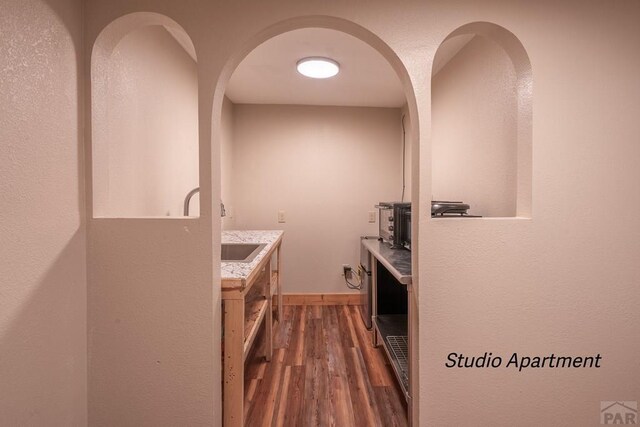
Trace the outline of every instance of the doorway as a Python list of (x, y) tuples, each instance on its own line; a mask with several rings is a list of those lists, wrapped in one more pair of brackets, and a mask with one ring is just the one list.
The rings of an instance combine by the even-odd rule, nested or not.
[[(411, 190), (409, 108), (403, 84), (394, 68), (380, 52), (359, 38), (338, 30), (312, 26), (279, 33), (260, 44), (230, 68), (228, 82), (219, 86), (217, 99), (220, 104), (219, 138), (221, 166), (221, 193), (226, 213), (222, 221), (222, 230), (280, 229), (285, 231), (283, 249), (287, 261), (282, 267), (284, 292), (291, 304), (285, 307), (282, 323), (275, 325), (274, 355), (270, 363), (260, 358), (261, 350), (247, 358), (245, 381), (245, 422), (282, 421), (285, 425), (320, 424), (333, 421), (340, 425), (408, 424), (407, 409), (382, 350), (371, 345), (371, 336), (364, 326), (357, 308), (349, 304), (329, 305), (306, 304), (305, 295), (343, 295), (349, 292), (342, 274), (344, 264), (356, 266), (359, 258), (359, 237), (378, 233), (375, 205), (381, 201), (410, 200)], [(328, 79), (313, 79), (302, 75), (295, 69), (299, 61), (309, 57), (327, 58), (338, 64), (339, 74)]]

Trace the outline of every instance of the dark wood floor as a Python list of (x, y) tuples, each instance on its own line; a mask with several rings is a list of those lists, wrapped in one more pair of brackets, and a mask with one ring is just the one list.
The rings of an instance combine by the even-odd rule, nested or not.
[(373, 426), (407, 426), (406, 404), (394, 381), (390, 367), (382, 349), (371, 347), (371, 333), (365, 329), (357, 307), (343, 306), (285, 306), (283, 324), (278, 324), (274, 332), (274, 354), (271, 362), (265, 362), (260, 345), (255, 346), (256, 350), (248, 359), (245, 386), (245, 406), (247, 426)]

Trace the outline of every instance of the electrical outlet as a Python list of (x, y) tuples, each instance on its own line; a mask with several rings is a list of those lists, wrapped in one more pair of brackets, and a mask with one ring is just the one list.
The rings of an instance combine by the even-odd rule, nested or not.
[(353, 271), (351, 266), (347, 264), (343, 264), (343, 276), (347, 279), (351, 279), (352, 277)]
[(279, 210), (278, 213), (278, 223), (284, 223), (286, 222), (285, 217), (285, 211), (283, 210)]
[(368, 222), (371, 223), (375, 223), (376, 221), (376, 212), (374, 211), (369, 211), (368, 214)]

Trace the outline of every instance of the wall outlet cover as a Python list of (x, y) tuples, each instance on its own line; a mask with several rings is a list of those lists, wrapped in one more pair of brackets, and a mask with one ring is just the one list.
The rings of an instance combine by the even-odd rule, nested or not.
[(343, 264), (343, 276), (347, 279), (351, 279), (352, 277), (353, 271), (351, 266), (347, 264)]

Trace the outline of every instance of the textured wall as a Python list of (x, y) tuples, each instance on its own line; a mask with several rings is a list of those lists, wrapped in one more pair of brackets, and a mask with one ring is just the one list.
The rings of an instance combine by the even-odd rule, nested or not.
[[(211, 344), (220, 340), (219, 318), (212, 306), (214, 285), (212, 263), (219, 245), (212, 244), (210, 192), (208, 185), (199, 196), (201, 217), (188, 219), (165, 218), (89, 219), (88, 270), (88, 400), (89, 424), (97, 426), (130, 425), (211, 425), (215, 416), (220, 417), (219, 382), (213, 379), (220, 371), (220, 347)], [(175, 171), (170, 164), (167, 173), (179, 173), (175, 182), (192, 179), (199, 172), (200, 183), (209, 181), (209, 151), (200, 146), (200, 161), (206, 161), (207, 168), (193, 164), (194, 156), (185, 156), (177, 142), (193, 143), (196, 136), (196, 105), (195, 64), (190, 56), (160, 25), (182, 31), (174, 21), (152, 14), (143, 13), (122, 18), (105, 32), (94, 52), (92, 67), (96, 93), (119, 96), (105, 89), (100, 72), (106, 69), (105, 59), (110, 58), (110, 47), (122, 40), (125, 52), (115, 50), (116, 55), (129, 55), (130, 60), (120, 64), (121, 83), (131, 83), (133, 94), (140, 90), (141, 100), (120, 107), (142, 121), (130, 123), (138, 127), (128, 137), (151, 138), (156, 131), (170, 149), (158, 151), (163, 160), (191, 159), (190, 163)], [(95, 140), (103, 143), (87, 147), (98, 150), (123, 131), (119, 126), (108, 127), (109, 111), (94, 103), (92, 130)], [(175, 192), (175, 210), (180, 209), (185, 194), (195, 183)], [(145, 168), (147, 159), (143, 156), (129, 165)], [(158, 189), (169, 182), (158, 177)], [(199, 133), (208, 135), (201, 125)], [(188, 36), (181, 41), (189, 45)], [(138, 28), (146, 29), (136, 34)]]
[(85, 228), (82, 220), (84, 197), (81, 162), (82, 156), (80, 132), (81, 105), (79, 101), (81, 36), (81, 3), (74, 0), (5, 0), (0, 3), (0, 404), (0, 426), (82, 426), (87, 424), (86, 388), (86, 269)]
[[(89, 402), (89, 426), (147, 425), (160, 426), (191, 425), (211, 425), (215, 407), (220, 401), (212, 396), (218, 383), (210, 380), (221, 371), (212, 369), (220, 359), (219, 348), (211, 343), (219, 339), (220, 329), (214, 327), (211, 280), (206, 275), (206, 260), (212, 258), (211, 247), (202, 243), (209, 230), (197, 219), (117, 220), (104, 219), (93, 221), (90, 233), (100, 237), (100, 244), (89, 243), (88, 257), (100, 260), (100, 266), (89, 271), (88, 310), (89, 343), (88, 348), (89, 374), (88, 390)], [(127, 242), (126, 248), (121, 247), (123, 240)]]
[(401, 110), (401, 112), (404, 117), (404, 150), (404, 197), (401, 201), (411, 201), (412, 193), (412, 150), (413, 146), (412, 125), (411, 119), (407, 104), (405, 104)]
[[(104, 89), (97, 86), (95, 102), (105, 111), (106, 125), (104, 131), (96, 134), (93, 151), (96, 155), (93, 162), (94, 180), (94, 215), (100, 217), (143, 217), (182, 216), (184, 196), (192, 189), (198, 186), (198, 86), (196, 63), (164, 27), (155, 24), (132, 31), (123, 37), (105, 62), (107, 66), (96, 70), (106, 82)], [(195, 203), (190, 210), (190, 216), (198, 216), (198, 207)]]
[[(95, 251), (89, 254), (90, 293), (106, 291), (115, 285), (122, 290), (131, 279), (111, 273), (124, 263), (130, 275), (136, 265), (145, 267), (135, 272), (138, 281), (155, 280), (172, 298), (177, 327), (167, 332), (166, 341), (187, 331), (195, 333), (190, 351), (204, 358), (208, 347), (213, 364), (184, 376), (185, 359), (179, 357), (163, 378), (167, 387), (196, 381), (203, 407), (168, 393), (155, 383), (128, 405), (124, 421), (155, 423), (157, 414), (196, 408), (206, 421), (219, 421), (219, 359), (215, 351), (219, 337), (214, 326), (219, 319), (219, 272), (211, 260), (218, 259), (220, 221), (210, 213), (220, 196), (220, 119), (225, 80), (246, 52), (269, 36), (304, 25), (326, 25), (355, 34), (382, 51), (400, 73), (407, 92), (413, 135), (421, 138), (412, 148), (412, 196), (417, 224), (414, 255), (419, 317), (420, 425), (597, 425), (600, 399), (636, 399), (640, 394), (638, 351), (640, 248), (639, 156), (640, 76), (640, 4), (635, 0), (604, 1), (590, 0), (515, 2), (505, 0), (424, 2), (371, 0), (364, 8), (362, 2), (251, 2), (215, 2), (196, 0), (185, 4), (166, 0), (88, 0), (86, 8), (86, 42), (88, 49), (104, 26), (126, 13), (152, 8), (180, 22), (193, 39), (199, 59), (200, 179), (206, 221), (144, 221), (145, 228), (131, 222), (105, 221), (88, 238)], [(427, 211), (431, 193), (431, 65), (438, 46), (455, 28), (473, 21), (490, 21), (505, 27), (519, 38), (529, 54), (534, 74), (532, 220), (488, 219), (469, 221), (432, 221)], [(605, 362), (602, 369), (585, 371), (543, 370), (521, 374), (505, 371), (451, 371), (443, 366), (449, 351), (475, 352), (578, 353), (602, 352)], [(126, 346), (104, 361), (104, 380), (114, 385), (114, 390), (99, 389), (88, 399), (105, 405), (99, 415), (106, 425), (121, 402), (113, 399), (132, 382), (148, 380), (148, 371), (108, 371), (129, 358)], [(94, 302), (104, 313), (100, 324), (114, 323), (114, 313), (131, 293), (110, 300), (108, 292)], [(118, 336), (90, 332), (90, 337), (104, 347), (119, 343)], [(169, 292), (187, 271), (195, 276), (178, 294)], [(137, 298), (137, 312), (153, 317), (143, 291)], [(338, 18), (311, 18), (282, 22), (295, 17), (326, 15)], [(621, 199), (628, 209), (614, 210), (602, 206), (618, 206)], [(151, 320), (139, 331), (153, 330)], [(131, 251), (131, 241), (144, 242)]]
[[(639, 400), (640, 391), (637, 335), (640, 331), (639, 291), (640, 218), (634, 213), (640, 206), (638, 158), (640, 153), (638, 116), (640, 112), (639, 2), (586, 2), (538, 3), (536, 7), (500, 8), (496, 1), (476, 13), (460, 12), (464, 20), (488, 20), (503, 25), (518, 37), (528, 52), (533, 72), (533, 162), (531, 219), (435, 220), (420, 225), (424, 236), (420, 264), (427, 277), (426, 295), (421, 292), (421, 381), (423, 413), (436, 424), (474, 423), (473, 419), (494, 425), (598, 425), (601, 399)], [(574, 356), (601, 354), (604, 360), (600, 369), (533, 369), (519, 373), (511, 369), (447, 369), (444, 365), (447, 354), (452, 351), (477, 356), (487, 351), (508, 358), (513, 352), (529, 356), (567, 355)], [(618, 204), (622, 199), (629, 209), (607, 208)], [(452, 399), (465, 405), (462, 410), (452, 405)]]
[(222, 136), (220, 150), (221, 189), (221, 201), (225, 204), (226, 212), (226, 217), (222, 218), (222, 225), (223, 229), (234, 229), (235, 225), (235, 212), (234, 208), (235, 204), (235, 200), (233, 188), (233, 174), (234, 130), (234, 105), (229, 99), (225, 97), (223, 105), (222, 116), (222, 126), (221, 130)]
[(507, 217), (516, 215), (517, 165), (517, 109), (516, 74), (510, 58), (501, 46), (485, 37), (477, 35), (433, 77), (432, 84), (432, 192), (434, 200), (460, 200), (471, 205), (473, 214), (492, 217)]
[[(399, 109), (382, 108), (248, 105), (238, 104), (235, 108), (235, 119), (232, 187), (235, 201), (235, 220), (237, 229), (283, 229), (286, 233), (283, 256), (291, 260), (283, 264), (283, 291), (287, 293), (337, 293), (350, 292), (341, 276), (343, 263), (358, 266), (361, 235), (377, 235), (378, 224), (368, 223), (368, 211), (377, 211), (373, 206), (381, 201), (399, 200), (401, 191), (401, 142)], [(278, 223), (278, 210), (285, 210), (286, 223)]]

